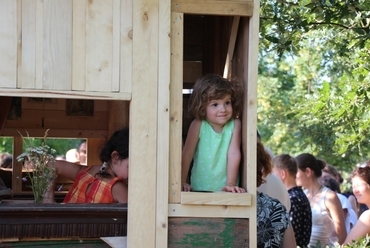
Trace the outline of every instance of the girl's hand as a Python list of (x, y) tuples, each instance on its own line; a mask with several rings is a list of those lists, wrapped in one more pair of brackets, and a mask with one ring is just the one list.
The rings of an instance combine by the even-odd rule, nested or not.
[(222, 191), (236, 193), (244, 193), (246, 192), (244, 188), (241, 188), (237, 186), (232, 186), (226, 185), (222, 190)]
[(182, 186), (182, 191), (189, 191), (187, 192), (191, 191), (192, 188), (190, 187), (192, 186), (186, 183), (183, 183)]

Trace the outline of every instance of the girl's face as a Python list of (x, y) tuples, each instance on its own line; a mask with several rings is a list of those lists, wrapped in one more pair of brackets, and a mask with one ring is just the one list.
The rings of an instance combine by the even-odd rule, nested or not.
[(126, 159), (122, 159), (118, 160), (116, 165), (114, 165), (114, 171), (118, 177), (121, 177), (127, 180), (128, 178), (129, 173), (128, 169), (129, 165), (129, 160), (127, 157)]
[[(209, 102), (206, 108), (206, 117), (207, 121), (211, 124), (213, 128), (222, 128), (232, 117), (233, 113), (231, 97), (230, 95), (226, 95), (224, 98), (210, 101)], [(223, 131), (221, 130), (214, 130), (217, 131)]]
[[(306, 173), (307, 172), (300, 169), (298, 169), (298, 171), (296, 175), (296, 183), (298, 186), (302, 186), (306, 188), (309, 182), (309, 179)], [(308, 169), (307, 167), (306, 170)]]
[(358, 202), (364, 204), (369, 205), (370, 203), (370, 188), (369, 184), (360, 177), (357, 176), (352, 178), (352, 185), (353, 193), (355, 196)]

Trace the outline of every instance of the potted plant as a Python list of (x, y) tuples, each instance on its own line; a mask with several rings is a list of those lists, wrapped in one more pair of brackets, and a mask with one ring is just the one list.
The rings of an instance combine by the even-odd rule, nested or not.
[(43, 203), (44, 195), (50, 186), (56, 174), (54, 168), (48, 167), (48, 164), (53, 164), (55, 161), (54, 155), (56, 152), (55, 150), (50, 148), (46, 143), (49, 129), (44, 132), (45, 133), (42, 144), (39, 146), (33, 146), (33, 139), (30, 138), (28, 132), (26, 138), (21, 135), (26, 146), (26, 150), (20, 155), (17, 158), (18, 161), (23, 163), (27, 170), (28, 177), (31, 183), (31, 187), (34, 197), (34, 203)]

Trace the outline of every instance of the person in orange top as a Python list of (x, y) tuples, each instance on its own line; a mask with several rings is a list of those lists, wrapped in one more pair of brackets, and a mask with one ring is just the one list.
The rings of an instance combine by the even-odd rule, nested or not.
[[(52, 164), (48, 165), (55, 168), (57, 175), (63, 176), (74, 181), (72, 186), (66, 196), (63, 202), (68, 203), (127, 203), (128, 188), (127, 187), (128, 172), (129, 138), (129, 131), (127, 127), (114, 133), (107, 142), (100, 153), (100, 160), (102, 161), (102, 165), (93, 165), (88, 167), (78, 164), (65, 161), (57, 160)], [(55, 203), (54, 194), (54, 186), (52, 185), (44, 196), (44, 203)]]

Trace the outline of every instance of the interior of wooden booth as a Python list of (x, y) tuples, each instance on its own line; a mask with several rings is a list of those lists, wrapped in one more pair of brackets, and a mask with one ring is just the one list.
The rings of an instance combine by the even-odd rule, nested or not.
[[(14, 158), (23, 152), (24, 146), (21, 134), (40, 138), (44, 136), (45, 130), (49, 129), (48, 138), (87, 139), (87, 164), (101, 164), (98, 156), (100, 148), (112, 132), (124, 126), (128, 126), (129, 120), (129, 102), (107, 100), (55, 98), (39, 98), (23, 96), (13, 97), (13, 103), (1, 135), (13, 138), (13, 165), (11, 169), (1, 169), (0, 175), (13, 190), (14, 197), (30, 197), (32, 193), (30, 189), (22, 179), (26, 176), (27, 170)], [(215, 73), (223, 75), (230, 37), (232, 30), (233, 16), (196, 15), (184, 14), (183, 79), (183, 121), (182, 138), (185, 139), (191, 120), (186, 116), (190, 90), (197, 78), (208, 73)], [(62, 185), (62, 190), (55, 193), (63, 198), (72, 182), (60, 177), (56, 185), (58, 190)]]

